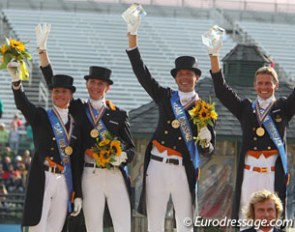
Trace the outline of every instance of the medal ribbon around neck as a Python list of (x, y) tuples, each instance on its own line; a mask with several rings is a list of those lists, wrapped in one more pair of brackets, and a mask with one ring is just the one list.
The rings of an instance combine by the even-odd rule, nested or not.
[(72, 212), (71, 198), (73, 191), (72, 173), (71, 168), (71, 163), (70, 161), (66, 162), (64, 162), (66, 158), (70, 160), (69, 155), (65, 155), (64, 148), (65, 148), (69, 145), (70, 139), (73, 129), (73, 120), (70, 116), (70, 128), (68, 133), (67, 130), (64, 125), (62, 120), (56, 109), (53, 108), (52, 110), (48, 110), (47, 112), (56, 140), (57, 145), (59, 152), (60, 158), (64, 167), (64, 173), (68, 190), (69, 194), (68, 199), (68, 212)]
[[(270, 111), (272, 107), (274, 102), (271, 102), (266, 109), (261, 108), (257, 99), (256, 98), (255, 106), (256, 112), (256, 116), (259, 126), (261, 127), (263, 123), (263, 121)], [(261, 112), (262, 110), (262, 114)]]
[(90, 102), (88, 102), (88, 104), (86, 107), (86, 114), (94, 129), (91, 130), (90, 134), (92, 138), (96, 138), (96, 137), (92, 137), (91, 133), (94, 131), (96, 131), (97, 135), (97, 137), (99, 136), (101, 140), (104, 139), (105, 134), (108, 133), (107, 127), (105, 125), (101, 119), (106, 109), (104, 106), (99, 112), (91, 106)]
[(95, 125), (96, 127), (99, 121), (102, 117), (104, 113), (106, 108), (103, 106), (100, 111), (97, 110), (93, 108), (89, 100), (88, 103), (88, 108), (90, 113), (91, 119), (91, 121), (95, 128)]
[(179, 96), (177, 91), (176, 91), (174, 92), (173, 92), (171, 97), (170, 100), (171, 106), (176, 119), (179, 121), (180, 125), (180, 129), (191, 158), (196, 172), (196, 177), (198, 174), (198, 169), (200, 164), (200, 160), (199, 153), (194, 141), (193, 136), (192, 129), (191, 129), (189, 121), (187, 117), (184, 109), (180, 102)]

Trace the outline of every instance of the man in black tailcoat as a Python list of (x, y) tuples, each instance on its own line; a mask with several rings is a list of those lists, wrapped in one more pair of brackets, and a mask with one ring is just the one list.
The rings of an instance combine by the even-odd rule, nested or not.
[[(198, 204), (195, 200), (200, 158), (199, 153), (203, 155), (210, 155), (213, 153), (215, 144), (215, 132), (213, 126), (208, 125), (203, 127), (198, 131), (197, 125), (193, 124), (188, 112), (201, 99), (195, 91), (195, 86), (201, 75), (201, 71), (197, 66), (197, 61), (194, 57), (188, 56), (178, 57), (175, 61), (175, 68), (171, 69), (171, 74), (175, 81), (178, 87), (178, 91), (167, 88), (161, 86), (150, 73), (147, 67), (143, 62), (139, 52), (137, 41), (137, 32), (140, 20), (139, 16), (132, 25), (128, 23), (128, 30), (129, 48), (127, 51), (133, 70), (139, 82), (155, 102), (159, 109), (159, 118), (158, 125), (146, 150), (144, 164), (144, 173), (143, 186), (139, 209), (140, 213), (147, 213), (148, 221), (148, 231), (155, 232), (164, 231), (164, 226), (167, 203), (171, 195), (175, 212), (176, 223), (177, 231), (193, 231), (193, 216), (194, 204)], [(193, 137), (198, 137), (203, 143), (193, 141)]]
[(288, 97), (276, 98), (275, 93), (279, 86), (278, 76), (274, 68), (270, 66), (264, 66), (258, 69), (255, 74), (253, 83), (257, 97), (253, 101), (247, 98), (243, 99), (227, 84), (220, 67), (219, 58), (219, 50), (222, 46), (222, 36), (216, 32), (224, 30), (214, 25), (207, 33), (210, 35), (216, 35), (213, 45), (208, 47), (211, 64), (211, 73), (216, 95), (221, 102), (240, 122), (243, 135), (241, 150), (237, 160), (237, 175), (235, 189), (235, 195), (233, 205), (233, 219), (243, 218), (242, 210), (249, 200), (251, 193), (264, 189), (277, 193), (283, 204), (284, 208), (286, 204), (286, 190), (289, 177), (288, 172), (288, 164), (286, 150), (286, 134), (288, 125), (295, 113), (295, 91), (294, 89)]

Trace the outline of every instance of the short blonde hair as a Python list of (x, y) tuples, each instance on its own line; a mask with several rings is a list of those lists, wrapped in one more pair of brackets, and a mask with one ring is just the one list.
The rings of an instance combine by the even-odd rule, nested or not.
[(281, 217), (283, 210), (283, 206), (282, 202), (278, 196), (274, 193), (270, 191), (266, 190), (262, 190), (254, 193), (251, 195), (250, 201), (246, 207), (244, 211), (245, 215), (247, 218), (248, 219), (255, 219), (255, 207), (254, 209), (255, 204), (265, 202), (263, 201), (269, 200), (273, 200), (275, 205), (276, 213), (276, 217), (277, 219)]
[(262, 66), (264, 67), (260, 67), (255, 73), (255, 80), (258, 74), (268, 74), (272, 76), (273, 78), (273, 80), (275, 84), (279, 82), (278, 77), (278, 75), (274, 68), (273, 68), (270, 66)]

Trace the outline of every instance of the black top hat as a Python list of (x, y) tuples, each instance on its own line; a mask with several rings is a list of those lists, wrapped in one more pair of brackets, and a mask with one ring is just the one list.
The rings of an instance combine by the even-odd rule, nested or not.
[(66, 75), (54, 75), (53, 78), (52, 83), (53, 84), (49, 85), (49, 89), (58, 88), (63, 88), (70, 89), (73, 94), (76, 90), (75, 86), (73, 86), (73, 77)]
[(175, 78), (178, 71), (182, 69), (186, 69), (194, 71), (197, 74), (195, 75), (201, 76), (201, 70), (197, 68), (198, 64), (198, 60), (193, 57), (189, 56), (183, 56), (176, 58), (175, 63), (175, 68), (171, 70), (171, 75)]
[(92, 79), (96, 79), (105, 81), (111, 85), (113, 84), (113, 82), (110, 78), (111, 74), (111, 70), (103, 67), (96, 66), (92, 66), (90, 67), (89, 68), (89, 75), (85, 75), (84, 78), (85, 80)]

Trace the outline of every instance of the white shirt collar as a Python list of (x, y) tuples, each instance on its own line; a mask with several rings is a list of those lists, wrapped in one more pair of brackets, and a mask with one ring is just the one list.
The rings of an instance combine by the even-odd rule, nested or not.
[(60, 108), (55, 105), (52, 106), (55, 108), (63, 122), (65, 125), (68, 121), (68, 117), (69, 109), (67, 108)]
[(191, 100), (194, 98), (195, 98), (196, 102), (199, 98), (198, 94), (194, 91), (188, 92), (183, 92), (179, 90), (178, 91), (178, 92), (181, 104), (184, 105), (185, 105)]
[(106, 102), (105, 98), (100, 99), (98, 100), (94, 100), (90, 98), (89, 100), (92, 106), (95, 110), (100, 110), (103, 106), (106, 107)]
[(275, 96), (271, 96), (270, 98), (266, 99), (262, 99), (261, 97), (257, 96), (257, 99), (260, 107), (264, 109), (266, 109), (269, 105), (270, 104), (276, 100)]

